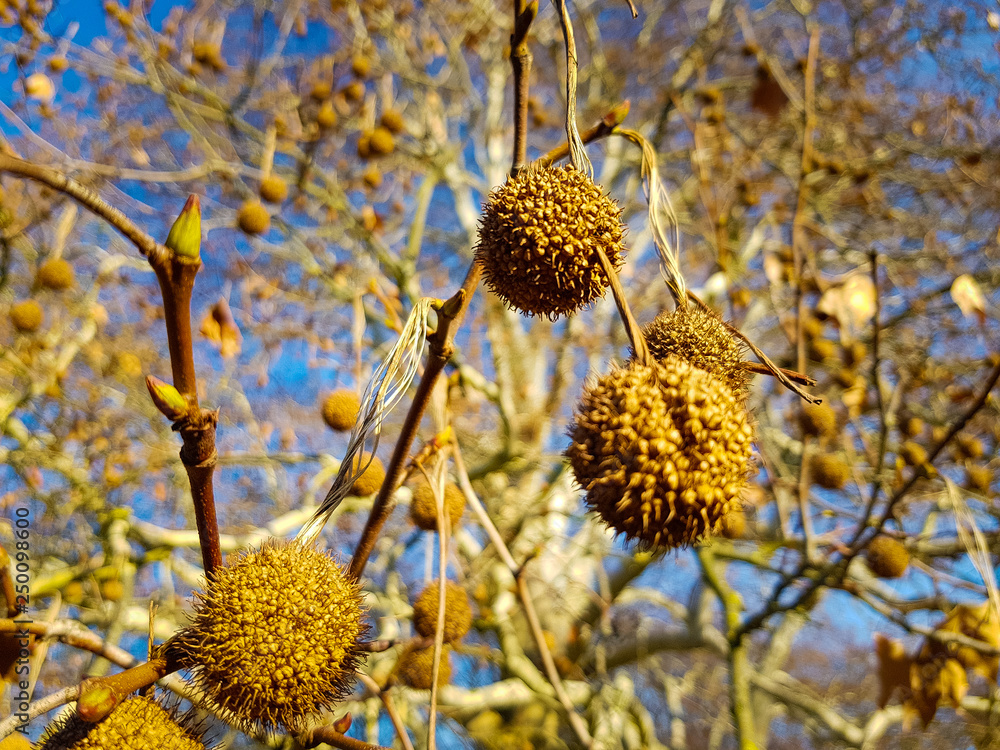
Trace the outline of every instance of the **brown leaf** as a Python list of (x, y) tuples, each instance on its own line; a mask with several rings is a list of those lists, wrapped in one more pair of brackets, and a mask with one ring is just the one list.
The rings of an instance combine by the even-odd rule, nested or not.
[(222, 358), (229, 358), (237, 355), (241, 351), (242, 335), (233, 317), (227, 300), (221, 298), (209, 311), (201, 322), (200, 333), (219, 348)]
[[(961, 634), (982, 641), (995, 648), (1000, 648), (1000, 621), (987, 600), (978, 606), (964, 605), (957, 605), (935, 630)], [(973, 647), (947, 643), (947, 652), (965, 668), (970, 669), (990, 680), (996, 682), (1000, 660), (1000, 656), (985, 654)]]
[(880, 709), (886, 706), (897, 688), (901, 688), (905, 695), (909, 693), (911, 680), (910, 675), (912, 660), (906, 653), (904, 645), (900, 641), (889, 638), (881, 634), (875, 634), (876, 653), (878, 660), (878, 675), (880, 683), (880, 692), (877, 704)]

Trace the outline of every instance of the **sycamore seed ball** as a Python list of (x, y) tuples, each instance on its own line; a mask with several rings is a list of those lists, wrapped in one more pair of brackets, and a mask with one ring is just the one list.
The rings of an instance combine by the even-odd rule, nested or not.
[(394, 138), (391, 132), (385, 127), (379, 126), (369, 133), (368, 144), (370, 153), (375, 156), (383, 156), (391, 154), (394, 149)]
[[(451, 581), (447, 581), (445, 588), (445, 614), (443, 628), (444, 642), (451, 643), (459, 640), (470, 631), (472, 620), (472, 614), (467, 593), (462, 587)], [(439, 582), (435, 581), (423, 590), (413, 605), (413, 625), (419, 635), (429, 638), (435, 635), (438, 616)]]
[(722, 517), (739, 505), (739, 498), (751, 469), (753, 429), (744, 404), (719, 379), (671, 354), (662, 361), (650, 367), (637, 362), (613, 370), (586, 388), (570, 431), (571, 443), (567, 453), (577, 481), (587, 492), (587, 503), (614, 530), (649, 547), (675, 548), (695, 543), (713, 531)]
[(481, 218), (476, 256), (488, 288), (509, 306), (525, 314), (554, 318), (575, 312), (603, 296), (609, 283), (599, 258), (598, 249), (603, 250), (613, 268), (618, 269), (622, 263), (624, 228), (619, 207), (587, 176), (571, 167), (525, 168), (490, 195)]
[(324, 129), (328, 129), (334, 127), (338, 120), (336, 111), (333, 105), (330, 101), (325, 101), (320, 107), (316, 117), (317, 124)]
[(966, 473), (967, 480), (965, 485), (973, 490), (985, 494), (989, 494), (991, 485), (993, 481), (993, 472), (986, 466), (977, 466), (967, 466)]
[(359, 497), (365, 497), (379, 491), (385, 479), (385, 470), (383, 464), (379, 458), (375, 457), (368, 463), (368, 456), (365, 456), (360, 459), (360, 466), (368, 465), (363, 474), (356, 478), (351, 489), (352, 494)]
[(841, 457), (835, 454), (817, 454), (810, 459), (810, 469), (813, 482), (822, 488), (831, 489), (842, 489), (850, 478), (850, 467)]
[(825, 401), (819, 404), (807, 403), (803, 405), (800, 420), (800, 424), (804, 434), (809, 436), (829, 438), (835, 436), (837, 429), (837, 419), (835, 410)]
[[(423, 480), (414, 488), (410, 508), (410, 516), (415, 525), (419, 528), (428, 531), (437, 531), (437, 508), (434, 493), (427, 481)], [(458, 525), (465, 510), (465, 497), (460, 488), (450, 481), (445, 487), (443, 502), (445, 511), (448, 516), (453, 531)]]
[(728, 539), (738, 539), (743, 537), (745, 533), (747, 523), (745, 513), (742, 508), (736, 508), (724, 515), (720, 521), (718, 533), (722, 536)]
[(284, 180), (279, 176), (275, 174), (270, 174), (261, 181), (259, 189), (260, 197), (265, 201), (271, 203), (280, 204), (287, 198), (288, 192), (288, 187)]
[[(396, 669), (397, 676), (403, 683), (413, 688), (423, 690), (430, 690), (432, 685), (434, 646), (421, 649), (410, 650), (403, 654), (398, 663)], [(437, 683), (438, 687), (443, 687), (449, 683), (451, 675), (450, 648), (447, 644), (441, 648), (439, 670)]]
[(367, 187), (374, 190), (381, 186), (383, 178), (381, 170), (377, 166), (373, 165), (366, 169), (362, 176), (363, 181)]
[(17, 331), (25, 333), (29, 333), (38, 329), (42, 324), (44, 317), (43, 309), (37, 301), (29, 299), (14, 304), (10, 309), (9, 313), (11, 322)]
[(394, 134), (402, 132), (404, 128), (404, 123), (402, 115), (398, 110), (391, 109), (385, 111), (382, 116), (380, 121), (382, 126)]
[(322, 406), (322, 416), (327, 425), (335, 431), (346, 432), (353, 429), (357, 420), (361, 407), (360, 399), (354, 391), (347, 389), (339, 389), (330, 393), (325, 399)]
[(54, 258), (42, 263), (38, 270), (36, 280), (40, 287), (53, 290), (64, 290), (72, 286), (75, 280), (73, 268), (64, 258)]
[(4, 739), (0, 741), (0, 750), (32, 750), (32, 744), (25, 736), (15, 731), (13, 734), (9, 735)]
[(882, 578), (900, 578), (905, 572), (909, 563), (909, 555), (904, 545), (892, 537), (884, 536), (878, 536), (869, 544), (867, 555), (867, 561), (870, 568), (875, 575)]
[(258, 235), (267, 232), (270, 226), (270, 217), (266, 208), (258, 200), (247, 200), (240, 207), (237, 214), (237, 223), (240, 229), (249, 235)]
[(342, 93), (346, 101), (351, 102), (355, 102), (359, 101), (364, 97), (365, 91), (365, 87), (363, 83), (359, 81), (352, 81), (342, 89)]
[(270, 541), (257, 550), (245, 551), (217, 570), (204, 593), (199, 593), (192, 622), (167, 645), (178, 650), (202, 690), (234, 723), (246, 729), (270, 730), (280, 726), (298, 732), (348, 694), (364, 654), (358, 646), (366, 632), (360, 585), (328, 555), (308, 545)]
[(371, 67), (371, 62), (365, 55), (359, 54), (353, 57), (351, 68), (354, 75), (359, 78), (363, 78), (367, 76)]
[(902, 424), (902, 431), (905, 436), (909, 438), (914, 438), (920, 435), (924, 430), (924, 421), (918, 417), (911, 417)]
[(899, 453), (900, 456), (907, 465), (917, 467), (924, 465), (927, 462), (928, 456), (926, 449), (920, 444), (914, 441), (908, 440), (902, 444)]
[(84, 722), (75, 712), (68, 718), (47, 729), (40, 742), (37, 750), (152, 750), (204, 750), (205, 746), (198, 732), (180, 724), (170, 712), (153, 699), (141, 696), (134, 696), (123, 701), (102, 721), (95, 723)]

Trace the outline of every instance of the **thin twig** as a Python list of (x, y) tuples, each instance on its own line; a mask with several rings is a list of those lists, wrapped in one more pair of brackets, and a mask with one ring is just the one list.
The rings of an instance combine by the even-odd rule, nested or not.
[(365, 742), (345, 735), (331, 726), (325, 726), (311, 730), (299, 738), (299, 742), (306, 748), (312, 748), (324, 743), (343, 750), (390, 750), (381, 746)]
[(514, 25), (510, 40), (511, 51), (510, 56), (514, 82), (514, 141), (511, 174), (516, 174), (526, 163), (528, 116), (528, 107), (530, 76), (533, 58), (527, 43), (528, 31), (538, 12), (538, 0), (514, 0)]
[(395, 729), (404, 750), (415, 750), (392, 698), (390, 689), (381, 689), (377, 682), (363, 672), (359, 672), (358, 677), (368, 690), (379, 697)]
[(34, 719), (58, 707), (76, 701), (78, 693), (78, 686), (73, 685), (64, 688), (30, 704), (27, 712), (13, 713), (0, 723), (0, 742), (18, 729)]

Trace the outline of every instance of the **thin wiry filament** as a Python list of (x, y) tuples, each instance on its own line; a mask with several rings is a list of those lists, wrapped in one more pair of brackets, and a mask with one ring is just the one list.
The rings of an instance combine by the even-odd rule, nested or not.
[(1000, 618), (1000, 596), (988, 543), (955, 483), (946, 477), (945, 480), (948, 496), (951, 501), (955, 516), (956, 529), (960, 540), (976, 570), (980, 575), (986, 588), (990, 605), (994, 610), (994, 617)]
[(352, 430), (347, 449), (332, 485), (313, 517), (296, 536), (297, 540), (308, 544), (316, 539), (334, 511), (349, 493), (356, 479), (365, 472), (373, 460), (380, 441), (382, 422), (407, 392), (418, 370), (426, 340), (427, 319), (436, 301), (432, 298), (421, 298), (411, 312), (396, 344), (372, 375), (362, 397), (362, 410)]
[(588, 157), (581, 137), (578, 130), (576, 109), (577, 99), (578, 60), (572, 23), (565, 0), (553, 0), (559, 15), (560, 24), (563, 32), (566, 49), (567, 68), (566, 85), (566, 123), (567, 141), (572, 165), (593, 180), (594, 172), (592, 164)]

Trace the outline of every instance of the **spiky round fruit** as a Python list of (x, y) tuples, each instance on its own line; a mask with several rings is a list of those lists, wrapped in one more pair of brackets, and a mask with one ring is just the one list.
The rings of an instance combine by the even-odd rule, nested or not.
[(360, 586), (332, 557), (308, 545), (271, 541), (256, 550), (245, 551), (217, 570), (204, 593), (198, 593), (193, 622), (170, 641), (166, 648), (176, 649), (203, 691), (233, 722), (245, 728), (270, 729), (280, 726), (296, 731), (348, 694), (364, 654), (358, 646), (366, 631)]
[(587, 176), (571, 167), (525, 168), (490, 195), (481, 218), (476, 257), (481, 266), (487, 286), (509, 306), (524, 313), (552, 318), (575, 312), (603, 295), (609, 283), (599, 258), (598, 249), (602, 250), (616, 270), (622, 263), (624, 228), (619, 207)]
[(813, 456), (810, 461), (810, 470), (813, 482), (823, 488), (830, 489), (843, 489), (850, 477), (850, 468), (840, 456), (835, 454), (818, 454)]
[(883, 578), (899, 578), (904, 574), (908, 566), (910, 558), (905, 546), (897, 540), (887, 536), (878, 536), (869, 545), (867, 555), (868, 566), (876, 576)]
[(385, 479), (385, 469), (380, 459), (376, 457), (372, 458), (370, 464), (368, 461), (368, 455), (358, 459), (358, 465), (364, 467), (367, 463), (367, 467), (362, 475), (356, 478), (351, 489), (351, 494), (361, 497), (367, 496), (379, 491)]
[[(445, 614), (443, 626), (444, 642), (451, 643), (457, 641), (470, 631), (472, 620), (472, 614), (467, 593), (461, 586), (449, 580), (445, 587)], [(437, 625), (440, 587), (439, 582), (435, 581), (423, 590), (413, 605), (413, 625), (419, 635), (430, 638), (435, 635)]]
[(330, 98), (332, 91), (331, 83), (324, 81), (320, 81), (315, 83), (310, 91), (310, 97), (317, 102), (322, 102)]
[[(423, 690), (430, 690), (432, 685), (432, 676), (434, 648), (430, 646), (425, 648), (408, 650), (401, 657), (396, 668), (396, 674), (403, 683), (413, 688)], [(441, 650), (439, 670), (437, 684), (439, 688), (448, 684), (451, 676), (450, 649), (449, 645), (444, 645)]]
[(927, 462), (928, 456), (926, 449), (920, 444), (914, 441), (905, 441), (900, 448), (899, 455), (908, 466), (918, 467), (923, 465)]
[(719, 524), (718, 533), (722, 536), (728, 539), (738, 539), (744, 536), (747, 524), (745, 512), (742, 508), (736, 508), (731, 510), (722, 517)]
[(55, 290), (64, 290), (72, 286), (75, 280), (73, 268), (64, 258), (53, 258), (41, 264), (38, 269), (36, 281), (40, 287)]
[(38, 329), (42, 324), (44, 317), (44, 313), (40, 304), (36, 300), (29, 299), (16, 303), (11, 306), (9, 314), (11, 322), (16, 330), (26, 333), (32, 332)]
[(237, 223), (240, 229), (249, 235), (258, 235), (267, 232), (270, 226), (270, 217), (267, 210), (262, 203), (256, 200), (247, 200), (240, 207), (237, 214)]
[[(416, 527), (429, 531), (437, 531), (437, 517), (436, 502), (433, 490), (426, 480), (417, 484), (413, 491), (410, 507), (410, 516)], [(454, 530), (459, 524), (465, 508), (465, 497), (460, 488), (450, 481), (445, 487), (443, 502), (444, 508), (450, 520), (450, 526)]]
[(166, 709), (153, 699), (142, 696), (134, 696), (123, 701), (104, 719), (96, 723), (85, 722), (75, 712), (65, 719), (48, 728), (40, 741), (38, 750), (147, 750), (153, 748), (168, 750), (204, 750), (205, 746), (199, 732), (178, 722), (172, 712)]
[(288, 192), (288, 185), (278, 174), (270, 174), (261, 181), (259, 188), (260, 197), (265, 201), (271, 203), (280, 204), (287, 198)]
[(322, 416), (327, 425), (335, 431), (345, 432), (353, 429), (357, 420), (361, 407), (360, 399), (353, 390), (345, 389), (339, 389), (330, 393), (324, 400), (322, 407)]
[(693, 544), (711, 532), (723, 516), (736, 507), (751, 468), (753, 429), (744, 405), (721, 380), (673, 355), (650, 367), (634, 361), (628, 367), (618, 367), (588, 386), (577, 408), (567, 453), (578, 482), (587, 490), (587, 502), (612, 529), (647, 546), (673, 548)]
[(0, 741), (0, 750), (32, 750), (33, 747), (30, 741), (23, 735), (18, 732), (14, 732), (13, 734), (9, 735), (4, 739)]
[(800, 417), (800, 425), (804, 434), (809, 436), (829, 438), (835, 436), (837, 429), (837, 418), (836, 413), (826, 400), (819, 404), (808, 403), (803, 405)]
[(398, 110), (391, 109), (385, 111), (382, 116), (380, 121), (382, 126), (394, 134), (402, 132), (405, 126), (402, 115)]
[(659, 361), (671, 353), (716, 376), (738, 396), (745, 396), (748, 386), (749, 377), (743, 366), (743, 346), (732, 334), (718, 316), (693, 305), (662, 313), (642, 330), (651, 354)]

